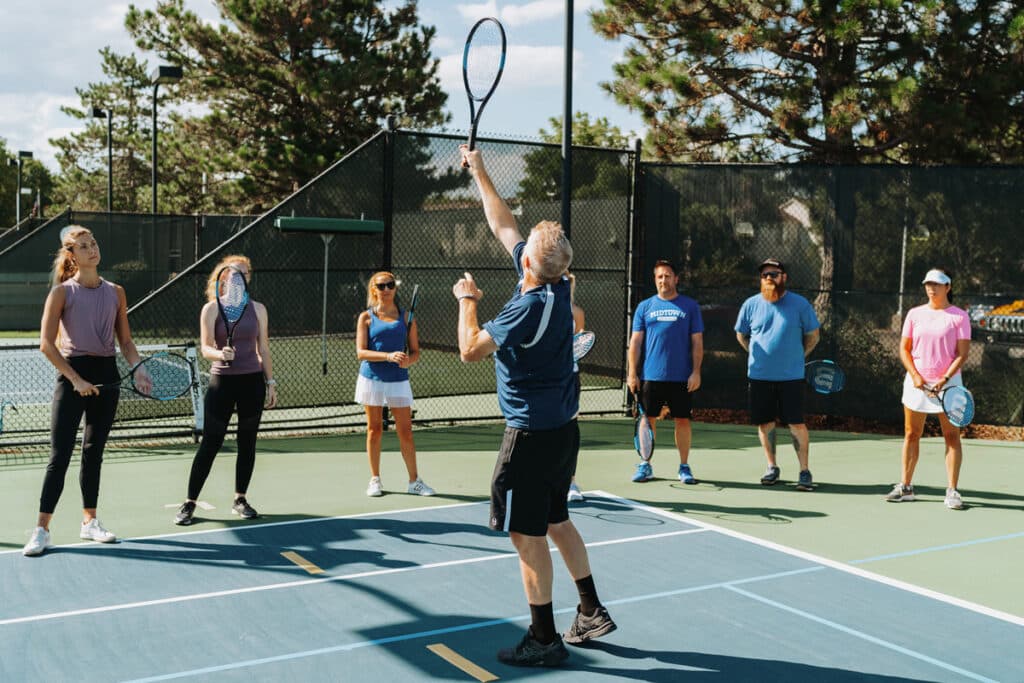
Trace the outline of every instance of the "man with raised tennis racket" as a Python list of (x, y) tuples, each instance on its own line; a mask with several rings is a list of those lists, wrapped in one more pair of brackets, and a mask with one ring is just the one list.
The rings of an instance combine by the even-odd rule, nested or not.
[(787, 290), (788, 278), (785, 267), (777, 258), (766, 258), (759, 266), (760, 293), (750, 297), (742, 305), (735, 327), (738, 342), (748, 353), (748, 383), (751, 420), (758, 428), (758, 435), (767, 459), (767, 470), (760, 480), (762, 485), (769, 486), (779, 482), (780, 472), (776, 457), (776, 419), (789, 426), (800, 467), (797, 489), (813, 491), (813, 481), (809, 466), (809, 433), (804, 420), (803, 403), (806, 358), (817, 345), (820, 325), (813, 307), (806, 298)]
[(497, 192), (484, 167), (480, 152), (462, 145), (463, 165), (469, 168), (480, 191), (488, 226), (512, 257), (518, 283), (515, 293), (493, 320), (478, 324), (477, 303), (483, 294), (469, 272), (452, 287), (459, 306), (458, 343), (463, 362), (481, 361), (494, 353), (499, 403), (507, 424), (492, 480), (490, 527), (508, 532), (520, 559), (521, 576), (531, 613), (531, 625), (518, 645), (498, 651), (498, 660), (516, 666), (558, 666), (570, 656), (555, 628), (552, 604), (553, 564), (547, 538), (555, 543), (578, 590), (580, 600), (574, 622), (563, 638), (571, 644), (580, 644), (613, 631), (616, 626), (598, 598), (585, 544), (569, 517), (567, 495), (576, 457), (578, 394), (574, 380), (572, 346), (573, 329), (570, 283), (565, 275), (572, 258), (572, 248), (559, 224), (544, 220), (533, 228), (524, 242), (512, 213)]
[[(657, 294), (639, 303), (634, 314), (628, 352), (627, 384), (631, 392), (639, 395), (652, 430), (663, 407), (667, 407), (674, 423), (674, 437), (680, 460), (677, 477), (683, 484), (696, 484), (688, 460), (691, 443), (691, 393), (700, 389), (703, 354), (703, 323), (698, 303), (693, 299), (678, 293), (678, 272), (669, 260), (657, 260), (653, 270)], [(632, 478), (632, 482), (644, 482), (653, 478), (653, 470), (649, 461), (641, 460)]]

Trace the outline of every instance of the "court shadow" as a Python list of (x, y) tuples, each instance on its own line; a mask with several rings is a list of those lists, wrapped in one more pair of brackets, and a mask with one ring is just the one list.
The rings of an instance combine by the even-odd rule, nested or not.
[[(571, 649), (572, 656), (568, 663), (572, 669), (627, 680), (649, 681), (659, 683), (675, 683), (687, 676), (713, 675), (722, 681), (761, 683), (776, 681), (789, 683), (798, 682), (818, 683), (822, 681), (833, 683), (869, 682), (874, 683), (921, 681), (930, 680), (877, 674), (770, 659), (760, 659), (670, 650), (647, 650), (601, 642), (592, 642), (585, 647)], [(586, 650), (598, 650), (618, 658), (633, 660), (651, 660), (668, 666), (656, 668), (645, 662), (643, 669), (609, 667), (586, 663)], [(507, 674), (505, 678), (517, 678)]]
[(730, 506), (701, 503), (682, 500), (669, 503), (663, 500), (647, 501), (639, 497), (631, 496), (632, 501), (676, 513), (692, 516), (704, 516), (712, 518), (763, 524), (788, 524), (798, 519), (827, 517), (827, 513), (814, 510), (798, 509), (763, 506)]

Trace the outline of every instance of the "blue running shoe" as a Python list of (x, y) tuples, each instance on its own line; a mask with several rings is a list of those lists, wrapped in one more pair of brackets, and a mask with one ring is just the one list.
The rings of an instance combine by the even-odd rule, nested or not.
[(697, 483), (697, 481), (693, 476), (690, 468), (688, 464), (680, 464), (678, 474), (679, 479), (682, 483), (692, 485)]
[(632, 482), (644, 482), (653, 479), (653, 469), (649, 462), (643, 461), (637, 464), (636, 470), (632, 478)]

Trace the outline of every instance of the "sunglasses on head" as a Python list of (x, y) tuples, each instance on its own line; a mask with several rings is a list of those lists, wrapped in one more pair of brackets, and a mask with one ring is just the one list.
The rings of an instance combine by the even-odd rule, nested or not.
[(395, 289), (397, 283), (393, 280), (391, 281), (379, 283), (375, 283), (376, 288), (381, 291), (383, 291), (386, 289)]
[(781, 271), (767, 271), (761, 273), (760, 276), (763, 279), (772, 278), (770, 279), (775, 279), (779, 277), (783, 274)]

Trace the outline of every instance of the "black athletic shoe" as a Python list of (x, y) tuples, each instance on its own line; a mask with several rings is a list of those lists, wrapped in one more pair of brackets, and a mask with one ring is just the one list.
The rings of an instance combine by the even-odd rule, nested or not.
[(234, 502), (232, 509), (234, 513), (238, 515), (243, 519), (253, 519), (259, 517), (259, 515), (257, 511), (249, 505), (245, 497), (239, 497)]
[(761, 478), (760, 483), (765, 486), (775, 485), (779, 481), (780, 473), (780, 467), (769, 466), (764, 474)]
[(533, 638), (532, 633), (528, 630), (521, 641), (514, 647), (499, 650), (497, 657), (499, 661), (508, 665), (529, 667), (530, 666), (555, 667), (560, 665), (568, 659), (569, 653), (557, 633), (553, 642), (546, 645), (539, 642)]
[(611, 618), (606, 608), (602, 606), (598, 607), (594, 613), (590, 615), (583, 614), (578, 605), (576, 616), (572, 625), (564, 635), (564, 641), (569, 644), (578, 645), (592, 639), (598, 638), (616, 630), (617, 626)]
[(180, 507), (174, 519), (174, 523), (177, 525), (190, 525), (193, 520), (193, 515), (196, 507), (196, 503), (189, 501), (185, 501)]

